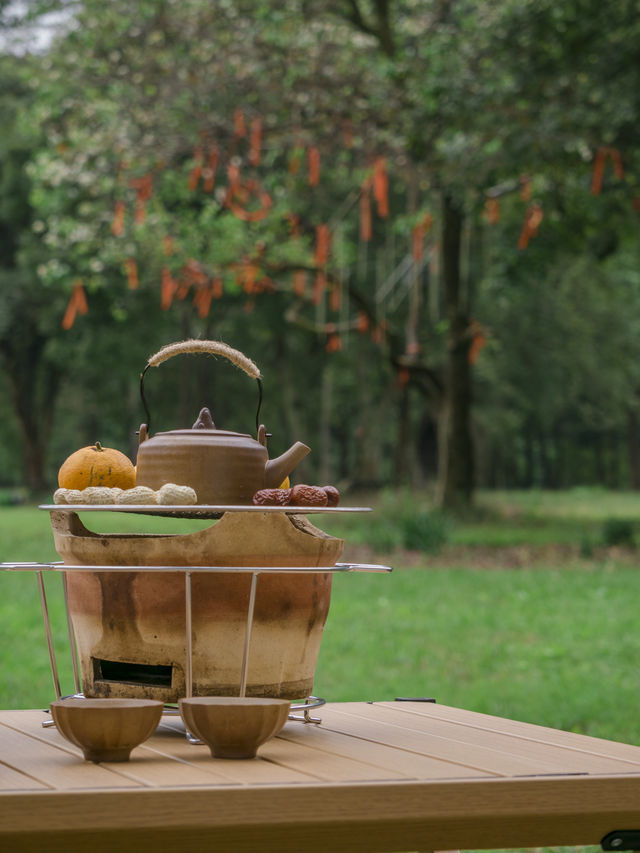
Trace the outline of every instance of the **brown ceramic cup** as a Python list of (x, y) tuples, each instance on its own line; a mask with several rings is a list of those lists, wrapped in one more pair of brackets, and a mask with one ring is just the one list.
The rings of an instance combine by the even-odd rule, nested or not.
[(287, 720), (291, 702), (284, 699), (244, 697), (194, 697), (179, 699), (180, 713), (187, 729), (206, 744), (214, 758), (247, 759), (256, 757), (258, 747), (279, 733)]
[(133, 749), (151, 736), (159, 724), (164, 709), (161, 701), (138, 699), (101, 699), (67, 698), (55, 701), (50, 704), (51, 713), (57, 729), (67, 740), (80, 747), (86, 760), (96, 762), (120, 762), (128, 760)]

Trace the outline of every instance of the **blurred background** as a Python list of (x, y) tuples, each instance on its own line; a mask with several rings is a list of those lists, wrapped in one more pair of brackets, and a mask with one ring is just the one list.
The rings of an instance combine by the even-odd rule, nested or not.
[[(254, 359), (264, 373), (264, 412), (274, 455), (298, 439), (313, 447), (299, 474), (303, 481), (336, 483), (345, 490), (416, 487), (450, 510), (471, 505), (478, 489), (560, 489), (589, 485), (632, 490), (640, 485), (639, 431), (640, 209), (637, 137), (640, 69), (633, 56), (640, 26), (632, 1), (606, 10), (594, 0), (563, 3), (418, 0), (304, 2), (300, 0), (150, 0), (134, 3), (27, 1), (0, 3), (0, 366), (0, 487), (6, 501), (55, 489), (57, 468), (71, 451), (97, 440), (136, 456), (136, 430), (144, 419), (137, 384), (148, 357), (166, 343), (193, 337), (225, 341)], [(224, 361), (189, 355), (161, 365), (145, 382), (156, 430), (191, 426), (202, 404), (210, 407), (219, 428), (254, 431), (254, 384)]]
[[(148, 358), (165, 344), (192, 338), (223, 340), (255, 361), (265, 377), (262, 414), (274, 456), (299, 439), (313, 450), (293, 474), (294, 482), (337, 485), (346, 503), (374, 506), (375, 514), (326, 515), (321, 526), (346, 539), (345, 558), (388, 561), (398, 570), (391, 576), (337, 576), (314, 690), (331, 700), (433, 695), (441, 702), (640, 744), (638, 716), (637, 546), (640, 488), (640, 66), (637, 61), (640, 26), (636, 0), (326, 0), (108, 0), (0, 1), (0, 485), (2, 560), (55, 560), (48, 514), (34, 508), (51, 500), (60, 465), (75, 449), (98, 441), (136, 458), (137, 431), (145, 418), (138, 385)], [(219, 428), (255, 433), (256, 384), (225, 360), (189, 354), (149, 370), (144, 383), (155, 431), (189, 427), (206, 404)], [(34, 578), (5, 572), (0, 610), (1, 706), (31, 707), (52, 697)], [(63, 599), (58, 588), (50, 590), (57, 642), (64, 648)]]

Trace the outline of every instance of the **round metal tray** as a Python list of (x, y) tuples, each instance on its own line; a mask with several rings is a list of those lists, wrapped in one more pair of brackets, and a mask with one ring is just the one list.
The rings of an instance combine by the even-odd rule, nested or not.
[(244, 505), (194, 505), (190, 506), (180, 505), (176, 506), (153, 504), (148, 505), (138, 504), (42, 504), (37, 508), (47, 511), (75, 512), (119, 512), (134, 513), (181, 518), (191, 518), (216, 519), (229, 512), (240, 512), (297, 515), (303, 515), (322, 513), (346, 513), (371, 512), (371, 507), (360, 507), (342, 506), (335, 507), (321, 506), (266, 506)]

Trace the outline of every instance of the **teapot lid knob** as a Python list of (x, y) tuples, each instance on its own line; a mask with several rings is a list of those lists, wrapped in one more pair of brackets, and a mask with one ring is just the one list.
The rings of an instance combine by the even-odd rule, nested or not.
[(211, 415), (210, 411), (207, 407), (203, 407), (200, 411), (197, 419), (193, 425), (192, 429), (210, 429), (215, 430), (216, 428)]

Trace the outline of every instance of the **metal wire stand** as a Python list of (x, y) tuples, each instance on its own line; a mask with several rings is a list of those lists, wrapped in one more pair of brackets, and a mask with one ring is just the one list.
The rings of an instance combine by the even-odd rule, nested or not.
[[(73, 698), (84, 698), (81, 685), (76, 639), (69, 608), (67, 589), (67, 574), (74, 571), (91, 572), (177, 572), (185, 574), (185, 649), (186, 653), (185, 694), (188, 699), (193, 695), (193, 665), (192, 574), (197, 573), (239, 572), (251, 574), (251, 580), (241, 668), (239, 696), (244, 697), (246, 693), (250, 646), (254, 615), (258, 578), (260, 574), (279, 573), (290, 573), (391, 572), (391, 567), (373, 564), (337, 563), (333, 566), (294, 567), (184, 566), (150, 566), (66, 565), (61, 561), (48, 563), (26, 562), (0, 562), (0, 571), (36, 571), (50, 664), (56, 699), (63, 698), (62, 694), (44, 582), (44, 572), (62, 573), (66, 620), (70, 647), (74, 686)], [(292, 704), (292, 712), (299, 711), (303, 713), (290, 713), (289, 719), (309, 723), (319, 724), (322, 719), (311, 716), (311, 711), (325, 704), (325, 700), (318, 697), (310, 696), (300, 703)], [(176, 714), (180, 713), (175, 705), (167, 705), (166, 712)], [(187, 739), (194, 744), (200, 742), (187, 731)], [(54, 725), (53, 720), (49, 719), (42, 722), (43, 727)]]

